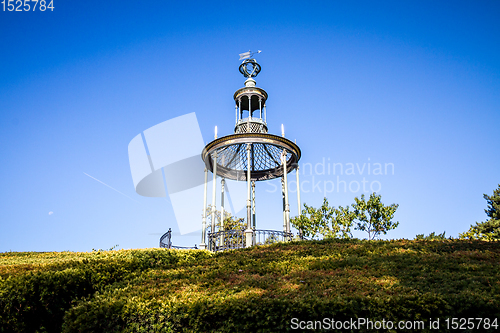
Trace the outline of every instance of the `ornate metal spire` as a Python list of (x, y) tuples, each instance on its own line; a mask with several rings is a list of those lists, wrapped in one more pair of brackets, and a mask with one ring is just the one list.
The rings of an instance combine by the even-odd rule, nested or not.
[(251, 58), (255, 53), (261, 53), (260, 49), (259, 51), (255, 52), (248, 51), (248, 52), (243, 53), (239, 54), (241, 60), (245, 59), (239, 67), (239, 72), (243, 75), (248, 79), (257, 76), (261, 70), (261, 66), (259, 65), (255, 59)]

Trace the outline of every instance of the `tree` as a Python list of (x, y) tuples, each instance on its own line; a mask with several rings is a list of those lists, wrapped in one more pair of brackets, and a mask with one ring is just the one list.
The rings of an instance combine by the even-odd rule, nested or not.
[(480, 240), (484, 240), (493, 241), (500, 240), (500, 220), (491, 219), (484, 222), (479, 222), (481, 223), (476, 222), (476, 225), (471, 225), (468, 231), (463, 233), (459, 234), (459, 238), (463, 239)]
[(488, 209), (485, 209), (485, 212), (490, 219), (495, 220), (500, 220), (500, 184), (498, 184), (498, 188), (494, 191), (492, 196), (489, 196), (483, 193), (483, 197), (487, 202)]
[[(244, 218), (238, 218), (231, 215), (228, 211), (224, 210), (224, 222), (222, 226), (221, 221), (221, 210), (215, 210), (215, 230), (210, 232), (215, 232), (228, 231), (223, 233), (219, 233), (218, 236), (212, 236), (211, 238), (209, 233), (208, 235), (209, 249), (221, 249), (235, 248), (235, 245), (244, 243), (244, 234), (243, 230), (247, 227)], [(211, 230), (212, 205), (208, 205), (206, 209), (206, 216), (207, 230)]]
[(468, 231), (463, 233), (459, 234), (459, 238), (464, 239), (469, 239), (486, 240), (490, 241), (495, 240), (500, 240), (500, 183), (497, 189), (494, 191), (492, 196), (490, 196), (483, 194), (484, 199), (487, 201), (487, 209), (485, 209), (485, 213), (490, 219), (484, 222), (476, 222), (476, 225), (471, 225)]
[(304, 208), (301, 215), (291, 219), (291, 224), (300, 231), (304, 237), (314, 239), (321, 235), (325, 238), (351, 238), (352, 236), (350, 229), (354, 219), (353, 212), (349, 211), (349, 206), (344, 207), (340, 206), (338, 209), (329, 206), (328, 200), (325, 196), (322, 206), (317, 209), (306, 204), (304, 204)]
[(381, 195), (376, 195), (376, 193), (372, 193), (368, 201), (366, 201), (363, 193), (360, 199), (355, 198), (356, 203), (351, 205), (354, 209), (354, 214), (357, 221), (356, 222), (355, 230), (366, 231), (368, 234), (368, 239), (371, 240), (382, 234), (386, 234), (388, 230), (395, 229), (399, 224), (399, 222), (392, 222), (394, 214), (399, 205), (397, 204), (392, 204), (386, 207), (381, 201)]
[(325, 197), (322, 206), (318, 209), (309, 206), (305, 204), (301, 215), (291, 219), (292, 225), (300, 231), (304, 237), (308, 237), (312, 239), (319, 238), (320, 234), (325, 238), (352, 238), (351, 228), (355, 222), (354, 230), (364, 231), (368, 232), (368, 239), (371, 240), (377, 237), (381, 234), (386, 234), (388, 230), (395, 229), (400, 223), (392, 221), (395, 212), (399, 205), (393, 204), (389, 206), (385, 206), (381, 201), (381, 195), (377, 195), (373, 192), (367, 202), (362, 194), (360, 199), (355, 198), (355, 203), (350, 206), (355, 210), (351, 211), (349, 206), (336, 208), (329, 206), (327, 198)]
[[(224, 219), (223, 230), (221, 224), (221, 211), (216, 209), (215, 214), (215, 228), (217, 231), (228, 230), (241, 230), (246, 228), (246, 224), (244, 218), (238, 218), (231, 215), (231, 213), (225, 210), (224, 213)], [(212, 206), (208, 205), (206, 209), (206, 220), (207, 226), (211, 227), (211, 218)]]

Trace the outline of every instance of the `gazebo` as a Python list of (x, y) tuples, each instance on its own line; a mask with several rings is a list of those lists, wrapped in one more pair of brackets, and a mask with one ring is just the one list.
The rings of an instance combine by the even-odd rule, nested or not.
[[(272, 241), (290, 241), (293, 236), (290, 230), (290, 209), (288, 191), (288, 174), (296, 169), (298, 209), (300, 215), (300, 190), (298, 168), (301, 152), (297, 144), (285, 138), (282, 124), (281, 136), (268, 133), (266, 117), (267, 112), (266, 103), (268, 95), (264, 89), (257, 87), (254, 78), (261, 72), (261, 67), (255, 59), (251, 58), (252, 54), (248, 52), (239, 55), (242, 62), (239, 67), (239, 71), (246, 79), (244, 86), (236, 91), (233, 96), (235, 104), (235, 122), (234, 133), (229, 135), (218, 138), (216, 129), (215, 139), (207, 144), (204, 148), (201, 155), (205, 165), (204, 202), (202, 220), (202, 234), (200, 248), (215, 251), (247, 247)], [(283, 204), (283, 231), (257, 229), (256, 222), (255, 197), (255, 190), (256, 182), (270, 180), (281, 176)], [(246, 227), (241, 230), (225, 230), (224, 225), (224, 192), (226, 180), (246, 181), (247, 186), (246, 215)], [(210, 225), (207, 226), (207, 188), (208, 172), (212, 172), (212, 199), (210, 215)], [(218, 227), (216, 223), (216, 192), (217, 176), (221, 182), (220, 211), (221, 221)]]

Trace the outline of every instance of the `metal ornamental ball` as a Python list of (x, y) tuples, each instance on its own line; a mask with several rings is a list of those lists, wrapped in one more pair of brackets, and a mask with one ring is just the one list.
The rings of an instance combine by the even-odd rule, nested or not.
[(239, 70), (242, 75), (248, 78), (255, 77), (258, 75), (261, 70), (261, 66), (259, 65), (255, 59), (247, 59), (239, 66)]

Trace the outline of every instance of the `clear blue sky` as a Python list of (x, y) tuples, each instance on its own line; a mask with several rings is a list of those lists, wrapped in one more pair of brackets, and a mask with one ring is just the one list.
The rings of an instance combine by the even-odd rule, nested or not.
[[(388, 233), (388, 238), (412, 238), (418, 233), (442, 232), (455, 237), (476, 221), (486, 220), (484, 193), (491, 194), (500, 182), (500, 155), (498, 151), (500, 116), (500, 2), (496, 1), (386, 1), (382, 2), (284, 1), (254, 2), (108, 1), (54, 1), (54, 12), (0, 12), (0, 147), (2, 183), (0, 193), (0, 251), (88, 251), (94, 248), (141, 248), (158, 246), (158, 237), (169, 228), (178, 230), (169, 198), (146, 198), (135, 193), (126, 150), (131, 139), (153, 125), (195, 111), (205, 142), (212, 139), (214, 126), (218, 126), (220, 135), (231, 134), (234, 124), (233, 92), (243, 86), (244, 78), (238, 73), (238, 53), (259, 49), (263, 51), (257, 58), (263, 69), (256, 82), (269, 93), (267, 118), (270, 132), (279, 134), (283, 122), (287, 136), (302, 148), (301, 164), (336, 163), (376, 167), (375, 163), (394, 165), (394, 173), (376, 175), (355, 169), (354, 174), (321, 175), (321, 166), (316, 173), (301, 175), (301, 180), (335, 184), (339, 181), (373, 184), (386, 204), (398, 203), (399, 228)], [(281, 229), (281, 194), (268, 192), (273, 186), (258, 182), (257, 200), (258, 228)], [(326, 195), (333, 206), (351, 204), (364, 190), (346, 191), (341, 187)], [(310, 190), (302, 195), (302, 201), (318, 207), (325, 193)], [(177, 245), (192, 245), (200, 241), (199, 234), (174, 237)], [(290, 195), (292, 217), (298, 212), (294, 194)]]

